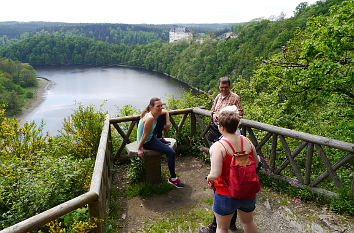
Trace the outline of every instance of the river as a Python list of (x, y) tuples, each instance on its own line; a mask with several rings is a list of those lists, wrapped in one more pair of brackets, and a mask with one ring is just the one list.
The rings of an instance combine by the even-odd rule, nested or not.
[(49, 131), (51, 135), (56, 135), (58, 130), (62, 128), (63, 118), (70, 116), (77, 107), (77, 103), (83, 104), (84, 106), (93, 104), (98, 107), (104, 103), (102, 110), (107, 111), (113, 118), (117, 113), (117, 108), (127, 105), (131, 105), (141, 110), (148, 104), (150, 98), (155, 97), (160, 97), (164, 103), (169, 95), (181, 96), (182, 92), (190, 89), (186, 86), (171, 78), (158, 73), (150, 72), (142, 70), (123, 67), (74, 67), (56, 67), (36, 68), (37, 76), (48, 78), (51, 82), (50, 88), (44, 93), (44, 101), (32, 111), (25, 116), (23, 121), (35, 121), (38, 125), (42, 120), (44, 123), (44, 131)]

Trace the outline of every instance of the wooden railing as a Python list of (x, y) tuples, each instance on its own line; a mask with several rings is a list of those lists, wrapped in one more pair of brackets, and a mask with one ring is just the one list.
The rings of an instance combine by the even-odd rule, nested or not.
[[(294, 182), (301, 188), (309, 189), (315, 192), (331, 196), (336, 196), (336, 193), (316, 187), (320, 183), (327, 177), (330, 176), (337, 187), (342, 187), (342, 183), (335, 171), (352, 160), (354, 156), (354, 144), (300, 132), (249, 120), (242, 119), (240, 125), (244, 134), (248, 133), (248, 136), (256, 147), (257, 152), (261, 157), (264, 162), (264, 167), (261, 172), (280, 180)], [(111, 160), (111, 155), (113, 155), (112, 146), (111, 126), (112, 124), (123, 139), (118, 149), (115, 153), (114, 159), (118, 159), (124, 149), (126, 144), (131, 142), (129, 138), (140, 118), (139, 116), (129, 116), (109, 119), (107, 115), (102, 132), (90, 188), (88, 192), (82, 195), (3, 230), (0, 233), (21, 232), (27, 232), (42, 226), (76, 209), (88, 204), (90, 217), (105, 218), (108, 210), (111, 176), (110, 169), (112, 165)], [(210, 145), (205, 136), (208, 132), (210, 119), (210, 111), (199, 108), (190, 108), (186, 109), (174, 110), (169, 111), (172, 130), (175, 136), (182, 133), (182, 128), (189, 115), (190, 125), (190, 135), (195, 137), (198, 131), (200, 137), (205, 143)], [(310, 180), (311, 174), (312, 159), (315, 148), (317, 150), (327, 170), (314, 179)], [(332, 165), (324, 151), (323, 146), (325, 146), (349, 153)], [(307, 146), (305, 174), (302, 174), (295, 161), (296, 157)], [(278, 138), (280, 142), (286, 157), (279, 167), (274, 166), (279, 159), (278, 152)], [(292, 152), (288, 144), (287, 138), (299, 139), (301, 142)], [(294, 178), (280, 174), (289, 164), (296, 177)], [(269, 140), (271, 143), (271, 150), (270, 154), (265, 154), (261, 151)], [(266, 132), (265, 136), (259, 140), (254, 132), (254, 129)], [(183, 115), (177, 125), (174, 115)], [(103, 232), (103, 226), (100, 222), (96, 232)], [(125, 127), (120, 126), (120, 124), (131, 122), (124, 133)], [(354, 186), (354, 177), (351, 189), (353, 194)]]
[[(271, 125), (245, 119), (241, 119), (240, 126), (244, 135), (248, 134), (258, 153), (263, 161), (264, 168), (261, 172), (279, 180), (290, 182), (301, 188), (309, 189), (317, 193), (324, 194), (328, 196), (337, 196), (336, 193), (316, 187), (320, 183), (329, 176), (338, 188), (342, 188), (343, 186), (341, 181), (336, 172), (341, 167), (354, 158), (354, 144), (310, 134), (292, 130)], [(322, 174), (318, 175), (315, 179), (311, 180), (312, 161), (314, 152), (314, 148), (317, 150), (326, 169)], [(332, 165), (325, 152), (322, 146), (324, 146), (349, 153)], [(307, 146), (305, 174), (300, 173), (300, 169), (296, 163), (295, 159), (300, 153)], [(282, 161), (280, 166), (275, 166), (276, 162), (279, 158), (277, 153), (278, 139), (281, 143), (281, 146), (286, 156), (286, 160)], [(291, 151), (286, 138), (298, 139), (302, 142), (292, 151)], [(281, 174), (281, 172), (290, 164), (292, 172), (296, 175), (296, 178), (289, 177)], [(210, 117), (210, 111), (196, 108), (192, 111), (199, 115)], [(271, 141), (271, 153), (266, 155), (261, 151), (268, 141)], [(253, 129), (255, 129), (266, 132), (265, 136), (259, 140), (255, 135)], [(200, 127), (204, 128), (202, 136), (203, 138), (209, 128), (200, 124)], [(354, 188), (354, 179), (353, 177), (351, 189), (352, 195)]]
[[(110, 170), (111, 164), (110, 159), (112, 152), (111, 130), (110, 129), (109, 117), (107, 114), (101, 135), (99, 146), (96, 158), (90, 189), (88, 192), (39, 214), (34, 216), (14, 225), (0, 231), (0, 233), (24, 233), (29, 232), (38, 228), (62, 216), (88, 204), (90, 217), (94, 217), (100, 219), (104, 219), (108, 210), (108, 206), (111, 175)], [(99, 222), (96, 231), (99, 232), (103, 232), (103, 227), (102, 222)]]
[[(279, 180), (290, 182), (301, 188), (308, 189), (320, 194), (324, 194), (328, 196), (338, 196), (336, 193), (317, 187), (316, 186), (329, 176), (338, 188), (344, 187), (336, 172), (340, 168), (354, 158), (354, 144), (310, 134), (275, 126), (245, 119), (241, 119), (240, 127), (245, 135), (249, 137), (254, 145), (263, 162), (264, 167), (261, 172)], [(200, 138), (210, 145), (212, 144), (207, 140), (205, 136), (208, 132), (210, 127), (208, 123), (211, 116), (211, 112), (207, 110), (199, 108), (188, 108), (190, 109), (174, 110), (170, 111), (170, 120), (173, 127), (175, 135), (180, 133), (186, 119), (190, 114), (190, 130), (191, 136), (195, 135), (197, 131), (197, 121), (201, 131)], [(110, 121), (122, 137), (123, 141), (115, 157), (118, 158), (123, 150), (126, 144), (130, 142), (129, 137), (134, 127), (139, 122), (140, 116), (129, 116), (112, 119)], [(318, 152), (326, 169), (326, 171), (311, 180), (312, 161), (315, 148)], [(325, 152), (322, 146), (324, 146), (349, 153), (332, 165)], [(295, 160), (302, 150), (307, 147), (306, 157), (305, 174), (302, 174)], [(300, 140), (302, 142), (291, 152), (287, 138)], [(280, 174), (289, 164), (293, 173), (295, 174), (296, 178)], [(271, 141), (271, 153), (265, 155), (262, 151), (268, 141)], [(131, 123), (126, 133), (122, 129), (118, 123), (130, 121)], [(267, 133), (265, 136), (259, 140), (254, 132), (254, 128)], [(283, 161), (279, 161), (278, 150), (285, 152), (286, 157)], [(172, 115), (178, 115), (183, 114), (181, 121), (177, 124)], [(353, 177), (351, 190), (353, 194), (354, 186), (354, 179)], [(208, 117), (208, 121), (203, 121), (202, 116)], [(281, 164), (276, 167), (276, 162)], [(278, 138), (281, 144), (278, 144)]]

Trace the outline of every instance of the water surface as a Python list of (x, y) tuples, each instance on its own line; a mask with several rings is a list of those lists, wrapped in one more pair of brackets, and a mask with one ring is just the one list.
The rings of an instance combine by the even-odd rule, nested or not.
[(52, 81), (54, 83), (45, 94), (45, 100), (36, 108), (24, 118), (24, 121), (34, 121), (39, 123), (43, 120), (45, 124), (44, 131), (50, 131), (51, 135), (57, 134), (57, 130), (62, 129), (62, 123), (64, 118), (70, 116), (77, 107), (76, 103), (78, 102), (84, 105), (92, 105), (99, 106), (104, 103), (103, 109), (109, 113), (113, 118), (117, 113), (117, 108), (126, 105), (131, 105), (135, 106), (139, 109), (143, 109), (148, 103), (150, 98), (155, 97), (159, 97), (166, 101), (168, 95), (180, 96), (182, 90), (188, 90), (188, 87), (166, 76), (156, 73), (136, 69), (121, 67), (51, 67), (49, 68), (36, 68), (37, 76), (44, 77)]

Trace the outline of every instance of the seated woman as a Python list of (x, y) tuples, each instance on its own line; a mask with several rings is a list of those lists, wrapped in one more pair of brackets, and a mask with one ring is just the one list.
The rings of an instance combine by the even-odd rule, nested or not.
[[(168, 180), (168, 182), (178, 188), (183, 188), (184, 185), (175, 174), (175, 159), (176, 153), (173, 149), (168, 146), (166, 141), (161, 137), (159, 140), (156, 135), (162, 135), (162, 129), (166, 131), (169, 129), (169, 114), (166, 110), (162, 109), (162, 101), (158, 98), (152, 98), (149, 104), (141, 114), (141, 118), (138, 125), (137, 135), (138, 149), (138, 156), (142, 157), (144, 154), (143, 148), (149, 150), (153, 150), (161, 152), (168, 156), (168, 166), (171, 176)], [(165, 127), (158, 127), (159, 130), (155, 130), (157, 125), (157, 118), (160, 116), (165, 116), (159, 118), (159, 125)]]
[(227, 142), (228, 141), (236, 151), (244, 151), (247, 155), (251, 155), (257, 168), (259, 161), (254, 145), (245, 137), (237, 135), (235, 133), (240, 121), (238, 114), (234, 111), (223, 111), (219, 116), (219, 123), (218, 127), (224, 139), (222, 139), (212, 145), (211, 150), (211, 171), (207, 178), (209, 188), (215, 188), (213, 208), (217, 223), (217, 227), (216, 232), (228, 232), (228, 230), (233, 213), (237, 210), (245, 232), (257, 232), (256, 226), (253, 220), (253, 215), (252, 213), (255, 208), (256, 198), (256, 194), (252, 194), (246, 199), (240, 199), (231, 197), (228, 189), (228, 185), (231, 159), (233, 154), (233, 150)]

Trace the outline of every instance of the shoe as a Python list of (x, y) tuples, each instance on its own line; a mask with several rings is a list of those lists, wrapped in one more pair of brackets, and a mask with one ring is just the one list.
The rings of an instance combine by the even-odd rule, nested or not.
[(203, 146), (202, 148), (201, 146), (201, 150), (206, 153), (209, 154), (209, 148)]
[(161, 139), (160, 137), (160, 141), (165, 144), (170, 144), (172, 143), (166, 140), (162, 137)]
[(214, 233), (217, 231), (215, 230), (211, 227), (211, 223), (209, 226), (205, 227), (200, 227), (199, 229), (199, 233)]
[(169, 177), (168, 182), (169, 183), (173, 185), (177, 188), (183, 188), (184, 186), (184, 184), (182, 183), (178, 177), (173, 181), (171, 177), (170, 179)]
[(230, 228), (228, 228), (232, 231), (236, 231), (237, 229), (236, 225), (230, 225)]

